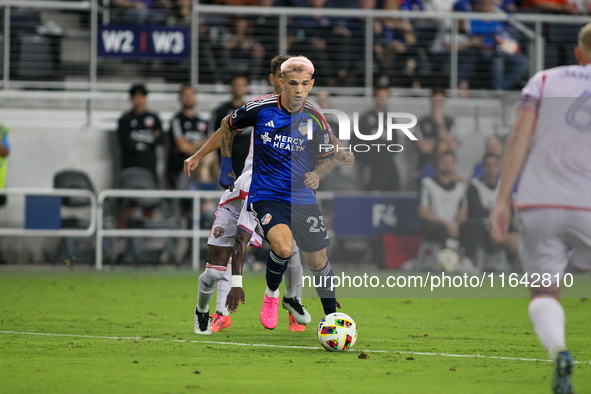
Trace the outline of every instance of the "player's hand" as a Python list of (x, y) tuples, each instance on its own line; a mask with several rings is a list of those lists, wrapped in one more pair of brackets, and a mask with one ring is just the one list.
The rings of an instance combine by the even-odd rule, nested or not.
[(446, 228), (448, 235), (453, 238), (458, 238), (459, 236), (459, 224), (456, 222), (450, 222), (444, 224)]
[(511, 211), (510, 204), (506, 203), (499, 203), (497, 202), (494, 207), (490, 215), (491, 233), (492, 238), (495, 242), (500, 243), (506, 239), (511, 219)]
[(200, 160), (195, 154), (185, 160), (184, 161), (184, 172), (187, 177), (190, 178), (191, 176), (192, 171), (196, 169), (199, 166)]
[(219, 182), (220, 186), (233, 192), (234, 186), (234, 182), (236, 178), (232, 168), (232, 161), (230, 157), (222, 157), (221, 162), (221, 168), (219, 178)]
[(313, 171), (305, 174), (305, 178), (304, 183), (306, 187), (310, 189), (315, 190), (319, 187), (320, 179), (317, 173)]
[(336, 301), (336, 305), (338, 309), (342, 309), (342, 305), (338, 300), (334, 300)]
[(239, 306), (239, 302), (242, 302), (242, 304), (245, 304), (245, 293), (241, 287), (232, 287), (230, 291), (227, 296), (226, 302), (226, 306), (230, 312), (235, 312)]
[(339, 159), (345, 167), (350, 168), (352, 167), (355, 161), (355, 156), (352, 152), (348, 151), (342, 151), (341, 154), (340, 159)]

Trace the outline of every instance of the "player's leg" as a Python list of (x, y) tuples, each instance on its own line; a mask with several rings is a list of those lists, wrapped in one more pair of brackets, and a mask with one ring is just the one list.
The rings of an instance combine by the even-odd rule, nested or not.
[(229, 312), (226, 306), (226, 302), (227, 296), (231, 288), (232, 264), (232, 258), (230, 257), (226, 270), (220, 281), (218, 282), (217, 287), (216, 306), (215, 313), (212, 317), (211, 324), (211, 328), (212, 332), (217, 332), (222, 329), (229, 328), (231, 325), (231, 319), (229, 315)]
[[(294, 248), (285, 276), (285, 288), (284, 303), (289, 303), (288, 299), (296, 299), (301, 306), (302, 292), (302, 280), (303, 270), (301, 260), (301, 254), (296, 243), (294, 241)], [(293, 314), (289, 311), (289, 330), (295, 332), (300, 332), (305, 331), (305, 325), (298, 323), (295, 319)]]
[[(532, 297), (528, 309), (530, 318), (538, 337), (548, 352), (549, 356), (555, 363), (553, 382), (553, 390), (557, 393), (568, 393), (572, 391), (572, 386), (570, 376), (572, 372), (572, 356), (566, 347), (565, 334), (565, 313), (558, 299), (559, 295), (559, 288), (556, 282), (556, 273), (561, 279), (567, 264), (569, 250), (562, 236), (563, 230), (567, 224), (565, 211), (550, 209), (536, 209), (519, 212), (520, 220), (519, 240), (520, 256), (523, 264), (524, 272), (528, 273), (530, 281), (537, 280), (538, 288), (531, 288)], [(551, 279), (547, 281), (543, 281), (544, 276)]]
[(252, 204), (252, 211), (265, 237), (271, 245), (271, 250), (267, 256), (266, 265), (266, 279), (267, 285), (260, 316), (261, 322), (265, 328), (274, 329), (277, 324), (277, 312), (279, 301), (279, 292), (278, 288), (282, 280), (283, 275), (288, 266), (292, 251), (291, 213), (289, 204), (281, 202), (271, 201), (259, 201)]
[(211, 334), (211, 329), (209, 311), (209, 303), (216, 288), (218, 283), (222, 278), (227, 269), (227, 265), (231, 255), (236, 231), (236, 225), (237, 215), (235, 215), (225, 207), (221, 207), (217, 212), (208, 241), (208, 255), (206, 268), (199, 278), (198, 285), (198, 299), (195, 311), (195, 333), (200, 334)]
[(335, 292), (332, 286), (334, 274), (326, 253), (326, 249), (330, 243), (322, 214), (317, 204), (311, 204), (313, 205), (293, 206), (293, 221), (294, 235), (302, 254), (315, 278), (314, 279), (316, 290), (321, 300), (325, 314), (336, 313), (337, 302), (335, 296)]
[(208, 245), (208, 262), (205, 270), (200, 276), (198, 282), (198, 299), (195, 311), (195, 334), (211, 334), (210, 318), (209, 313), (209, 303), (216, 288), (219, 281), (220, 281), (227, 270), (227, 263), (232, 251), (232, 247), (223, 247), (212, 245)]

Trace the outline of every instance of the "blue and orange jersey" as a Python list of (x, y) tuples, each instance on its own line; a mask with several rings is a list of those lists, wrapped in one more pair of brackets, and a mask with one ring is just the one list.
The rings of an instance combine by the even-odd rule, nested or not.
[(232, 112), (229, 118), (229, 126), (238, 132), (245, 127), (252, 126), (254, 147), (253, 168), (253, 176), (249, 196), (249, 203), (264, 200), (282, 201), (295, 205), (315, 204), (316, 200), (312, 190), (304, 186), (305, 174), (314, 170), (318, 159), (329, 158), (335, 155), (326, 121), (315, 103), (306, 102), (300, 111), (292, 113), (281, 104), (281, 95), (272, 95), (258, 100), (251, 100), (242, 107)]

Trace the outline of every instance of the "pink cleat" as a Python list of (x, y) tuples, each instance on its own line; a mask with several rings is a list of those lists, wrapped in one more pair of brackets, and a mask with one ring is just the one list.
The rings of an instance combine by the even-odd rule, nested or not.
[(260, 316), (260, 320), (263, 326), (268, 329), (272, 329), (276, 328), (278, 321), (278, 312), (279, 298), (270, 297), (265, 294), (262, 305)]

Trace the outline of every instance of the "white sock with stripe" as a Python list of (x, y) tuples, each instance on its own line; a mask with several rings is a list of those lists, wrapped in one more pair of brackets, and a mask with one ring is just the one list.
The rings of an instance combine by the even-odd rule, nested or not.
[(566, 349), (565, 340), (565, 314), (561, 305), (557, 299), (549, 297), (538, 297), (532, 299), (529, 305), (529, 315), (535, 329), (536, 333), (540, 340), (547, 350), (551, 358), (554, 359), (558, 352)]
[(200, 275), (198, 283), (198, 295), (197, 310), (202, 313), (209, 311), (209, 303), (212, 297), (213, 292), (216, 287), (218, 282), (220, 281), (227, 269), (226, 267), (207, 264), (204, 272)]
[(225, 316), (229, 316), (229, 312), (226, 306), (226, 302), (227, 296), (231, 288), (231, 280), (232, 274), (231, 263), (228, 263), (227, 269), (217, 286), (217, 296), (216, 301), (217, 303), (215, 311), (220, 313)]

